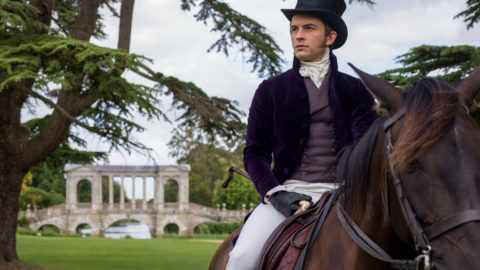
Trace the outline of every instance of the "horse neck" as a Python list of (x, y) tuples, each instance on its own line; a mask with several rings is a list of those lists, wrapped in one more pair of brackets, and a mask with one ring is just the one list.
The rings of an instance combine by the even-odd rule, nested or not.
[(385, 134), (382, 132), (379, 136), (372, 157), (368, 178), (366, 185), (366, 192), (363, 194), (357, 194), (358, 197), (357, 202), (351, 212), (353, 218), (362, 229), (369, 236), (386, 251), (392, 255), (405, 250), (405, 246), (401, 242), (397, 236), (390, 219), (390, 210), (388, 208), (392, 200), (396, 200), (395, 194), (391, 182), (387, 184), (387, 168)]

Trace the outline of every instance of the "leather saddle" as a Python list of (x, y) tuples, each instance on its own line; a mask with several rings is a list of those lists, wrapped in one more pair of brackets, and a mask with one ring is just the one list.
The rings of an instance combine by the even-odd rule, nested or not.
[(316, 233), (312, 235), (314, 228), (322, 225), (317, 223), (323, 213), (322, 209), (331, 195), (331, 192), (326, 192), (314, 206), (301, 213), (291, 216), (278, 226), (270, 236), (264, 245), (261, 253), (261, 257), (257, 269), (262, 270), (291, 270), (296, 269), (296, 265), (303, 250), (307, 248), (310, 237), (316, 237)]

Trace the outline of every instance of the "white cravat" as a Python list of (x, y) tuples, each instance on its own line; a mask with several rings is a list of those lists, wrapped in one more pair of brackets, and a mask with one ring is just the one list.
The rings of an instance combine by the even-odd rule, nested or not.
[(323, 57), (319, 62), (310, 62), (300, 61), (301, 65), (300, 69), (299, 70), (301, 76), (305, 77), (309, 77), (313, 82), (317, 88), (319, 88), (327, 73), (329, 69), (330, 63), (329, 54), (330, 50), (331, 49), (327, 48)]

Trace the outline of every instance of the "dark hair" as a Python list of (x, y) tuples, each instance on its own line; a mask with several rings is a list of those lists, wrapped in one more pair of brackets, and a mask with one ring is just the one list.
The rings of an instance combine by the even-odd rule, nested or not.
[(335, 29), (331, 26), (328, 24), (324, 22), (325, 30), (325, 36), (328, 36), (329, 33), (333, 31), (335, 31)]

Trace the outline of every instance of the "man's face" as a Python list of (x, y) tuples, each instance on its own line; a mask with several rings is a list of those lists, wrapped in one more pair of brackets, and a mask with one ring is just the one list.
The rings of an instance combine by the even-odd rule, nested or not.
[(316, 62), (321, 60), (326, 50), (326, 48), (333, 44), (336, 38), (337, 34), (334, 30), (327, 35), (325, 33), (325, 26), (322, 20), (311, 15), (297, 14), (292, 17), (290, 25), (291, 40), (295, 55), (299, 60), (311, 62)]

